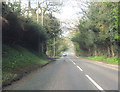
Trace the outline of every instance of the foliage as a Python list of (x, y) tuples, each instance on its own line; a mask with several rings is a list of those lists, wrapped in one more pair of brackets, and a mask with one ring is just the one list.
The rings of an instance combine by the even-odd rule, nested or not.
[(60, 25), (58, 19), (56, 18), (51, 14), (46, 14), (44, 17), (44, 26), (50, 38), (53, 38), (58, 36), (61, 35), (61, 31), (63, 30), (60, 29)]
[[(64, 51), (68, 50), (68, 46), (66, 40), (64, 38), (60, 37), (56, 37), (47, 41), (48, 46), (47, 44), (47, 52), (46, 52), (48, 56), (52, 57), (53, 56), (54, 58), (54, 45), (55, 47), (55, 54), (56, 56), (60, 56), (62, 52), (66, 52)], [(52, 42), (54, 42), (54, 38), (55, 39), (55, 43)], [(64, 44), (63, 45), (63, 43), (64, 43)]]
[(118, 6), (120, 6), (120, 4), (116, 2), (113, 3), (109, 2), (96, 2), (92, 3), (92, 1), (88, 7), (88, 10), (86, 11), (86, 15), (81, 18), (79, 23), (77, 27), (79, 31), (78, 30), (72, 39), (72, 40), (74, 43), (75, 48), (76, 52), (77, 55), (84, 56), (102, 56), (111, 57), (118, 56), (120, 53), (119, 54), (120, 45), (119, 47), (120, 42), (119, 37), (120, 37), (118, 33), (118, 16), (119, 18), (118, 11)]
[[(17, 15), (19, 14), (15, 12), (11, 9), (9, 9), (13, 7), (9, 7), (8, 9), (8, 5), (7, 5), (3, 3), (3, 17), (6, 18), (9, 24), (7, 29), (4, 29), (3, 27), (3, 33), (2, 31), (3, 37), (3, 43), (12, 44), (30, 44), (28, 45), (36, 43), (37, 46), (38, 40), (39, 36), (42, 42), (43, 41), (47, 40), (48, 35), (45, 30), (41, 25), (34, 22), (29, 18), (25, 18), (25, 17), (21, 15)], [(14, 7), (16, 7), (15, 5)], [(8, 11), (9, 11), (8, 13), (7, 11)], [(7, 13), (6, 15), (6, 11)], [(35, 46), (34, 48), (36, 48)]]
[[(61, 33), (60, 24), (57, 18), (56, 18), (49, 12), (45, 13), (44, 11), (44, 23), (42, 26), (40, 21), (37, 22), (37, 16), (35, 12), (37, 10), (30, 8), (32, 7), (28, 7), (29, 10), (25, 9), (21, 9), (20, 4), (20, 2), (18, 2), (14, 1), (13, 3), (9, 2), (8, 4), (4, 2), (2, 2), (2, 20), (3, 24), (2, 31), (3, 48), (2, 50), (3, 58), (3, 62), (2, 66), (3, 70), (3, 82), (7, 81), (10, 79), (18, 77), (18, 76), (21, 72), (25, 72), (26, 69), (29, 69), (29, 67), (33, 67), (31, 68), (41, 65), (43, 65), (49, 62), (48, 57), (48, 56), (52, 56), (53, 57), (54, 49), (53, 47), (55, 47), (55, 56), (54, 57), (59, 56), (61, 52), (66, 50), (67, 46), (64, 44), (65, 45), (60, 45), (64, 43), (63, 42), (60, 37)], [(41, 14), (40, 13), (38, 17), (39, 19), (41, 18)], [(31, 11), (33, 15), (29, 16), (29, 14)], [(45, 52), (50, 52), (50, 54), (44, 55), (47, 53)], [(43, 56), (39, 56), (38, 58), (38, 53)], [(29, 12), (28, 13), (26, 16), (25, 12)], [(55, 42), (53, 41), (54, 39), (55, 37)], [(60, 49), (58, 48), (61, 47)]]
[[(44, 16), (44, 23), (42, 27), (41, 22), (36, 23), (38, 22), (34, 19), (38, 19), (35, 17), (37, 17), (33, 11), (35, 10), (30, 7), (29, 12), (31, 11), (32, 12), (32, 16), (29, 16), (22, 13), (25, 12), (20, 6), (19, 3), (15, 2), (11, 3), (9, 2), (8, 4), (4, 3), (2, 9), (3, 15), (2, 17), (6, 19), (8, 21), (8, 25), (5, 24), (3, 28), (2, 36), (3, 40), (3, 43), (8, 44), (10, 44), (12, 46), (18, 44), (23, 46), (29, 49), (32, 49), (38, 51), (38, 45), (40, 48), (40, 52), (38, 53), (44, 54), (42, 53), (46, 54), (46, 51), (49, 50), (49, 52), (53, 53), (53, 48), (54, 44), (59, 44), (59, 45), (56, 45), (57, 47), (55, 48), (59, 48), (59, 46), (60, 45), (59, 39), (58, 39), (61, 34), (60, 24), (59, 23), (58, 19), (57, 19), (50, 13), (45, 13)], [(56, 43), (53, 42), (53, 39), (56, 38)], [(50, 47), (48, 50), (47, 47)], [(57, 56), (57, 52), (58, 52), (57, 50), (56, 54)], [(52, 47), (49, 46), (53, 45), (52, 46)], [(40, 15), (39, 18), (41, 17)]]

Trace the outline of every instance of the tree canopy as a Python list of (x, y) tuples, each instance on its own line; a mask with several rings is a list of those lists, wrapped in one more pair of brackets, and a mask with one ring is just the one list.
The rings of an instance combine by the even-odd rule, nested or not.
[[(41, 2), (43, 3), (38, 2), (38, 6), (40, 7), (32, 8), (31, 5), (31, 1), (29, 0), (28, 2), (28, 6), (23, 9), (21, 6), (20, 0), (19, 2), (17, 2), (15, 1), (11, 3), (12, 2), (2, 2), (2, 20), (4, 20), (7, 22), (3, 24), (2, 36), (3, 40), (3, 44), (7, 44), (12, 46), (16, 45), (20, 45), (30, 49), (32, 49), (36, 51), (40, 54), (46, 54), (49, 56), (53, 56), (53, 53), (55, 53), (55, 55), (59, 55), (66, 47), (65, 44), (58, 52), (57, 48), (58, 48), (62, 45), (61, 42), (63, 38), (60, 37), (62, 31), (60, 28), (60, 23), (58, 19), (53, 15), (51, 11), (58, 11), (57, 7), (56, 9), (55, 9), (51, 2)], [(41, 22), (42, 14), (41, 15), (42, 11), (44, 14), (43, 19), (43, 26)], [(40, 8), (41, 12), (37, 12), (39, 13), (38, 16), (36, 11), (39, 10)], [(45, 3), (44, 7), (40, 6), (44, 3)], [(51, 53), (46, 53), (46, 52), (50, 52)], [(30, 14), (31, 12), (31, 16)], [(42, 10), (43, 8), (43, 11)]]
[(78, 30), (77, 32), (72, 39), (75, 45), (76, 53), (79, 55), (96, 56), (96, 55), (100, 56), (104, 55), (108, 57), (112, 57), (120, 55), (118, 52), (119, 52), (120, 46), (120, 34), (117, 32), (120, 30), (118, 24), (119, 26), (119, 21), (118, 21), (120, 16), (119, 13), (119, 9), (120, 3), (114, 2), (91, 2), (88, 7), (88, 8), (85, 12), (85, 16), (84, 16), (79, 20), (79, 24), (77, 26)]

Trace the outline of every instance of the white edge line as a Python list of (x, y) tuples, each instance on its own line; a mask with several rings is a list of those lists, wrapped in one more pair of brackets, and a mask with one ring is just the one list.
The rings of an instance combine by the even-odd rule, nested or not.
[(98, 85), (92, 78), (87, 75), (84, 75), (96, 86), (99, 90), (103, 90), (103, 88)]
[(83, 71), (78, 65), (77, 68), (81, 71)]

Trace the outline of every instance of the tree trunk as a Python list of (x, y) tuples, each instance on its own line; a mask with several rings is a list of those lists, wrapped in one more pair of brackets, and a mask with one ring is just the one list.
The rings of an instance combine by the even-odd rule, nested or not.
[(98, 55), (97, 54), (97, 53), (95, 48), (94, 56)]
[[(43, 8), (41, 6), (41, 23), (43, 27)], [(43, 3), (43, 0), (42, 1)]]
[(54, 48), (53, 46), (54, 51), (53, 55), (55, 58), (56, 54), (55, 45), (55, 36), (54, 39)]
[(31, 5), (30, 0), (28, 0), (28, 16), (29, 18), (29, 14), (31, 6), (29, 5)]
[(113, 58), (115, 54), (114, 53), (113, 45), (111, 45), (111, 48), (112, 56)]
[(38, 56), (40, 57), (41, 46), (40, 45), (40, 38), (38, 38)]
[(46, 55), (47, 48), (46, 43), (45, 41), (44, 44), (44, 49), (43, 53)]
[(110, 48), (108, 46), (107, 53), (107, 57), (110, 57)]
[(19, 0), (19, 6), (21, 9), (21, 0)]
[(37, 0), (37, 24), (39, 21), (39, 0)]
[(42, 41), (41, 46), (42, 44), (42, 48), (41, 52), (44, 53), (44, 43)]

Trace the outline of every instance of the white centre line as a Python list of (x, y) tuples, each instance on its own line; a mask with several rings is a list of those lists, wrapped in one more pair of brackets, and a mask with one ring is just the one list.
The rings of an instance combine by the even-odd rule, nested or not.
[(73, 63), (74, 63), (70, 58), (69, 60)]
[(73, 62), (70, 58), (70, 60), (73, 64), (77, 66), (77, 67), (80, 71), (84, 71), (77, 65), (75, 64), (77, 63)]
[(87, 75), (84, 75), (96, 86), (99, 90), (103, 90), (103, 88), (98, 85), (92, 78)]
[(83, 71), (78, 65), (77, 68), (81, 71)]
[[(99, 86), (89, 75), (85, 75), (97, 88), (103, 92), (105, 92), (102, 87)], [(70, 58), (70, 60), (73, 64), (77, 66), (77, 68), (81, 71), (83, 71), (82, 68), (81, 68), (77, 65), (75, 64), (77, 63), (73, 62)]]
[(77, 64), (73, 62), (74, 66), (75, 65)]
[(70, 59), (71, 62), (75, 65), (77, 64)]
[(72, 60), (70, 61), (73, 63), (74, 63)]

